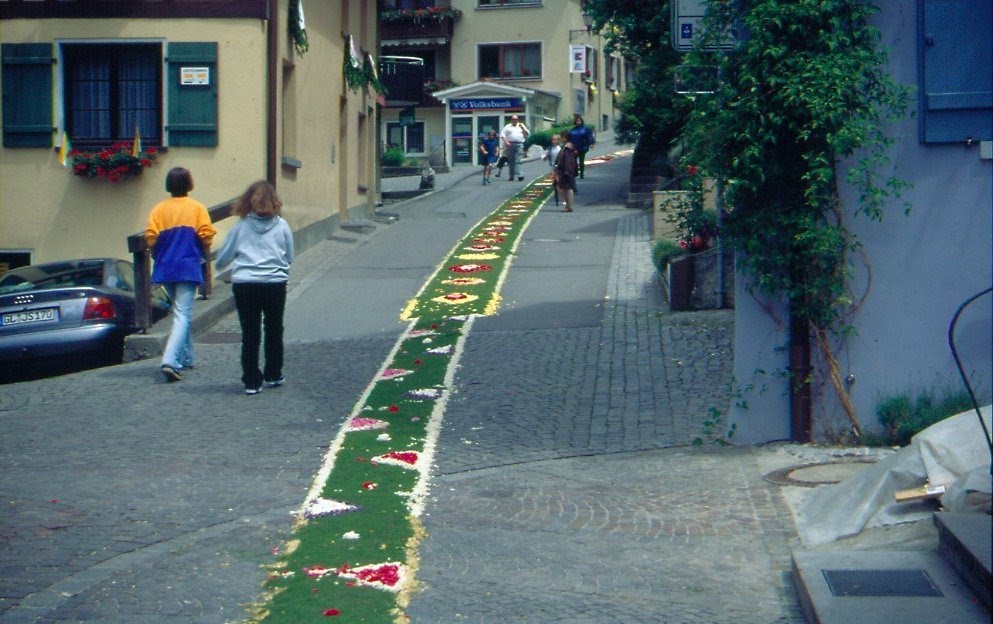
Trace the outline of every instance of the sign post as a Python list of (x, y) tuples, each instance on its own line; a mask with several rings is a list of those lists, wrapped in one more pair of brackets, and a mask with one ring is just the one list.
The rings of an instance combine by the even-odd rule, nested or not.
[[(707, 10), (710, 0), (671, 0), (671, 36), (673, 48), (679, 52), (687, 52), (695, 49), (696, 44), (703, 34), (702, 22)], [(730, 48), (733, 44), (733, 37), (726, 36), (721, 38), (719, 43), (703, 46), (702, 51), (716, 51)]]

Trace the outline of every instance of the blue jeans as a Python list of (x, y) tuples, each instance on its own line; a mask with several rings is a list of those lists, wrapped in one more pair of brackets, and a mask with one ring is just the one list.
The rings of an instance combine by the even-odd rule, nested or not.
[(162, 366), (169, 366), (177, 370), (194, 365), (193, 343), (191, 332), (191, 320), (194, 300), (198, 284), (191, 282), (176, 282), (163, 284), (172, 302), (173, 323), (161, 362)]

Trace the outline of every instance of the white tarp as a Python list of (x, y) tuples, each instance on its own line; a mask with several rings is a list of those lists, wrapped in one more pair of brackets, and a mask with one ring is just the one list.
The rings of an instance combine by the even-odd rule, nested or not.
[[(819, 488), (801, 505), (796, 514), (798, 533), (805, 546), (814, 546), (859, 533), (866, 528), (931, 518), (934, 509), (923, 503), (896, 503), (894, 496), (898, 490), (920, 487), (925, 484), (950, 486), (942, 501), (943, 505), (968, 505), (971, 500), (966, 494), (972, 490), (990, 491), (990, 451), (975, 409), (943, 420), (917, 434), (908, 446), (843, 482)], [(987, 431), (991, 431), (991, 408), (988, 404), (980, 410), (986, 425)], [(952, 511), (968, 511), (962, 507)]]

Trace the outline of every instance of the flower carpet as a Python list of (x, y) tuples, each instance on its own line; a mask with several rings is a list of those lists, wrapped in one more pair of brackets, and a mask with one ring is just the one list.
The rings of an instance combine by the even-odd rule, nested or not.
[(477, 316), (495, 314), (500, 304), (500, 292), (523, 232), (553, 192), (547, 175), (528, 185), (479, 222), (454, 248), (400, 315), (409, 324), (333, 440), (298, 516), (292, 540), (278, 550), (279, 562), (270, 569), (263, 599), (252, 622), (272, 624), (338, 621), (377, 623), (407, 622), (404, 607), (415, 586), (419, 543), (424, 533), (419, 520), (427, 494), (429, 473), (445, 407), (466, 336)]

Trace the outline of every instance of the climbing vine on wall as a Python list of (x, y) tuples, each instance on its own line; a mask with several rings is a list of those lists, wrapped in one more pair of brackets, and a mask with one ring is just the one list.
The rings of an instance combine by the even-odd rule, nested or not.
[[(863, 252), (846, 219), (856, 213), (881, 221), (883, 206), (897, 196), (906, 183), (882, 172), (893, 140), (886, 134), (887, 124), (905, 116), (910, 92), (883, 72), (887, 58), (877, 30), (868, 21), (878, 10), (865, 0), (752, 0), (748, 2), (712, 3), (707, 33), (738, 32), (736, 47), (719, 56), (721, 79), (714, 94), (699, 97), (686, 130), (687, 160), (726, 180), (728, 211), (721, 232), (722, 239), (741, 252), (741, 268), (753, 278), (757, 289), (766, 294), (787, 297), (792, 319), (806, 320), (828, 364), (831, 379), (857, 436), (862, 432), (827, 337), (850, 331), (846, 319), (860, 299), (851, 292), (852, 258)], [(852, 159), (846, 166), (846, 180), (859, 192), (858, 209), (842, 206), (838, 189), (841, 160)], [(714, 63), (714, 53), (693, 53), (686, 62), (696, 66)]]

